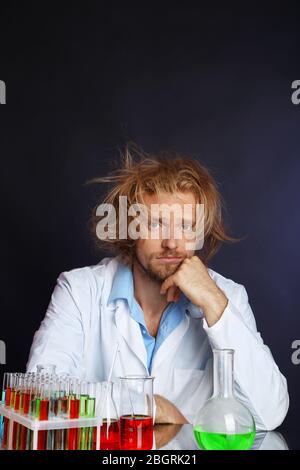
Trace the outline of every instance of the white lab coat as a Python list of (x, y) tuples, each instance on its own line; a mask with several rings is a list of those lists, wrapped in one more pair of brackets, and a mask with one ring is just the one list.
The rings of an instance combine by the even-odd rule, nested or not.
[[(221, 318), (211, 328), (207, 324), (201, 309), (190, 303), (184, 319), (165, 340), (157, 351), (153, 359), (151, 375), (155, 377), (154, 382), (154, 392), (165, 397), (175, 404), (191, 423), (198, 410), (212, 394), (213, 387), (212, 360), (212, 348), (230, 348), (235, 350), (234, 377), (236, 397), (246, 405), (254, 417), (258, 429), (272, 430), (281, 424), (287, 413), (289, 402), (286, 379), (279, 370), (268, 347), (264, 343), (256, 328), (256, 324), (244, 286), (236, 283), (209, 268), (209, 273), (214, 281), (224, 292), (229, 300)], [(97, 265), (74, 269), (60, 274), (44, 319), (34, 337), (27, 366), (27, 371), (34, 370), (38, 363), (55, 363), (59, 372), (66, 372), (88, 380), (106, 380), (108, 375), (117, 343), (118, 343), (127, 374), (147, 374), (147, 355), (139, 325), (131, 316), (126, 302), (121, 299), (106, 305), (119, 258), (105, 258)], [(124, 375), (120, 364), (117, 360), (113, 376)]]

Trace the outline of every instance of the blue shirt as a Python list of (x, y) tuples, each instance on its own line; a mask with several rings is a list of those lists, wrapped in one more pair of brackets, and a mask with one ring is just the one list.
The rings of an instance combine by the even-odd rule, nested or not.
[(124, 299), (128, 304), (131, 315), (135, 321), (139, 323), (147, 354), (147, 363), (149, 374), (151, 370), (153, 358), (156, 352), (166, 338), (180, 323), (183, 319), (185, 314), (185, 309), (189, 301), (182, 292), (178, 302), (170, 302), (164, 311), (160, 322), (156, 338), (150, 335), (147, 329), (145, 322), (143, 310), (137, 301), (134, 296), (134, 287), (132, 271), (130, 267), (120, 263), (113, 280), (111, 291), (109, 296), (108, 303), (118, 299)]

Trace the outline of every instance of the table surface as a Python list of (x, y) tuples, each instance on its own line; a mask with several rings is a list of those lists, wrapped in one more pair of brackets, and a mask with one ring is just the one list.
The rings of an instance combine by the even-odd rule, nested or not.
[[(165, 450), (199, 450), (193, 435), (193, 426), (189, 424), (184, 425), (163, 424), (159, 425), (156, 425), (154, 429), (155, 435), (155, 441), (156, 449)], [(278, 430), (274, 431), (264, 432), (261, 431), (257, 432), (255, 440), (252, 449), (255, 450), (289, 450), (287, 435), (287, 431)]]

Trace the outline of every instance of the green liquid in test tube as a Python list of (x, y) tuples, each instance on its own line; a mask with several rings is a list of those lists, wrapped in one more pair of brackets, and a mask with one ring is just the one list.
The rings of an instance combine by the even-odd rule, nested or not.
[[(91, 418), (93, 418), (95, 415), (95, 397), (91, 397), (93, 398), (89, 398), (87, 402), (87, 416)], [(89, 428), (88, 429), (87, 449), (88, 450), (93, 450), (93, 444), (94, 428), (96, 431), (96, 428), (91, 427)]]
[[(93, 418), (95, 415), (95, 398), (96, 384), (90, 382), (82, 381), (81, 384), (80, 409), (80, 416), (87, 418)], [(93, 427), (87, 427), (85, 428), (81, 428), (79, 433), (78, 446), (78, 450), (92, 450), (93, 444)]]
[(86, 394), (80, 396), (80, 416), (84, 417), (85, 415), (86, 417), (86, 406), (88, 398), (88, 395)]
[(95, 399), (93, 396), (92, 398), (88, 398), (87, 403), (87, 417), (91, 417), (91, 418), (95, 416)]
[[(79, 444), (78, 449), (81, 450), (86, 450), (87, 446), (86, 441), (86, 437), (88, 429), (89, 428), (81, 428), (79, 434)], [(86, 417), (87, 415), (87, 408), (88, 394), (81, 394), (80, 399), (80, 417)], [(83, 389), (83, 385), (82, 383), (82, 387)]]
[(35, 417), (39, 419), (40, 415), (40, 398), (36, 398), (35, 401)]

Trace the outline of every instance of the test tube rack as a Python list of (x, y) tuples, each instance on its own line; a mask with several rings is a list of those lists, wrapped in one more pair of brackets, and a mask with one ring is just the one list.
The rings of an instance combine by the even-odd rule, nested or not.
[(69, 419), (53, 417), (52, 419), (43, 421), (24, 415), (9, 408), (0, 403), (0, 416), (6, 417), (9, 421), (8, 441), (7, 450), (12, 450), (13, 434), (14, 423), (18, 423), (33, 431), (33, 443), (32, 450), (37, 450), (38, 436), (38, 431), (49, 430), (53, 430), (77, 428), (92, 427), (97, 427), (96, 442), (96, 450), (100, 450), (100, 430), (102, 423), (102, 419), (101, 417)]

